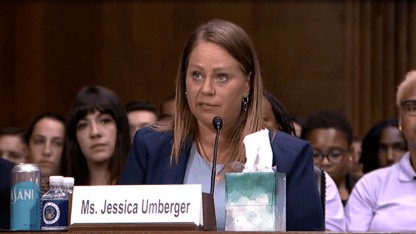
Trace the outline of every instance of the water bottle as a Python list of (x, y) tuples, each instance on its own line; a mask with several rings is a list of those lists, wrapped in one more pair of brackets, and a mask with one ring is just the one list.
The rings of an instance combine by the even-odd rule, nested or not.
[(42, 196), (41, 201), (42, 223), (41, 230), (68, 230), (68, 195), (63, 190), (63, 183), (64, 179), (63, 176), (50, 176), (50, 190)]
[(74, 183), (74, 178), (72, 177), (64, 177), (64, 183), (63, 181), (64, 189), (64, 190), (68, 195), (73, 193)]

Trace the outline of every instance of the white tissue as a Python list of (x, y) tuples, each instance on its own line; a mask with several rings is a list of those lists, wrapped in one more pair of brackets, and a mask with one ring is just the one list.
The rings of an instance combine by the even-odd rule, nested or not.
[(272, 168), (273, 158), (273, 154), (270, 143), (269, 136), (269, 131), (266, 129), (247, 135), (244, 139), (244, 143), (246, 151), (246, 163), (243, 172), (273, 172)]

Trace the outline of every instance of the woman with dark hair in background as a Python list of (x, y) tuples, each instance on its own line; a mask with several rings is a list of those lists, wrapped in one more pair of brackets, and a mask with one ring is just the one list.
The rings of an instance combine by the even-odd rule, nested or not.
[(263, 120), (267, 128), (271, 130), (281, 131), (287, 133), (291, 135), (296, 136), (295, 128), (294, 127), (290, 116), (285, 109), (282, 103), (274, 96), (268, 92), (264, 92), (263, 107)]
[[(231, 166), (233, 162), (245, 163), (246, 157), (243, 141), (245, 136), (264, 129), (262, 114), (263, 89), (258, 59), (251, 41), (242, 28), (230, 22), (218, 20), (213, 20), (198, 28), (188, 41), (183, 52), (176, 81), (176, 114), (153, 128), (138, 129), (120, 184), (202, 184), (202, 192), (209, 192), (216, 130), (213, 126), (213, 117), (218, 116), (222, 117), (223, 123), (218, 143), (217, 171), (214, 198), (218, 230), (225, 228), (225, 173), (234, 171)], [(286, 230), (324, 230), (322, 208), (318, 191), (314, 177), (311, 146), (306, 142), (282, 132), (276, 132), (269, 135), (273, 156), (272, 164), (277, 166), (277, 172), (287, 173), (286, 218)]]
[(50, 112), (38, 116), (32, 121), (28, 128), (25, 140), (28, 146), (29, 154), (28, 162), (38, 164), (41, 172), (42, 180), (41, 187), (42, 195), (49, 190), (49, 177), (52, 175), (61, 175), (61, 166), (63, 151), (65, 140), (65, 120), (61, 115)]
[(407, 145), (403, 135), (399, 129), (399, 122), (397, 118), (393, 118), (385, 120), (379, 122), (369, 130), (369, 131), (365, 136), (362, 142), (362, 155), (359, 162), (363, 164), (363, 172), (367, 173), (376, 169), (389, 166), (395, 163), (400, 161), (400, 160), (407, 150)]
[(78, 91), (71, 103), (68, 114), (67, 121), (67, 135), (65, 155), (65, 160), (63, 166), (63, 170), (66, 175), (74, 177), (76, 185), (107, 185), (116, 184), (120, 177), (123, 170), (130, 147), (130, 143), (129, 126), (127, 116), (123, 104), (118, 96), (112, 91), (106, 88), (98, 86), (85, 87)]

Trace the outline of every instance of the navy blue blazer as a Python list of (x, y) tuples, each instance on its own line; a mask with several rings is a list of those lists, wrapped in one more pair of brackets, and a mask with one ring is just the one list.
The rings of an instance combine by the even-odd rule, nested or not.
[[(314, 176), (312, 149), (309, 143), (293, 136), (278, 131), (273, 138), (270, 133), (273, 156), (273, 166), (277, 166), (277, 172), (286, 173), (287, 179), (287, 184), (286, 231), (324, 231), (324, 222), (321, 202)], [(168, 132), (156, 132), (147, 128), (137, 130), (134, 138), (133, 145), (129, 154), (124, 172), (118, 184), (183, 184), (187, 164), (189, 157), (192, 141), (189, 139), (181, 152), (178, 163), (174, 165), (170, 165), (170, 158), (172, 138), (172, 133)]]
[(4, 158), (0, 158), (0, 213), (0, 228), (3, 229), (10, 229), (10, 212), (11, 186), (11, 173), (14, 166), (14, 163), (8, 161), (3, 159)]

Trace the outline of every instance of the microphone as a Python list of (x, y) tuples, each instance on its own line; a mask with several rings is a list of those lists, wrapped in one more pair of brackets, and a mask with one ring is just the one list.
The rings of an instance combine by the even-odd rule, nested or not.
[(223, 122), (221, 117), (217, 116), (213, 118), (213, 125), (215, 129), (219, 131), (222, 127)]
[(213, 194), (214, 194), (215, 181), (216, 171), (216, 163), (217, 155), (218, 141), (220, 133), (220, 128), (221, 130), (223, 122), (221, 118), (222, 117), (217, 116), (213, 118), (213, 125), (216, 130), (216, 136), (214, 148), (213, 161), (212, 171), (211, 178), (211, 188), (210, 193)]

